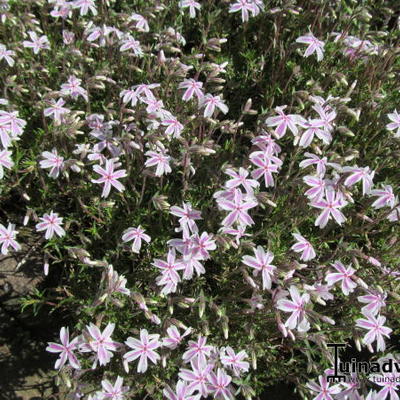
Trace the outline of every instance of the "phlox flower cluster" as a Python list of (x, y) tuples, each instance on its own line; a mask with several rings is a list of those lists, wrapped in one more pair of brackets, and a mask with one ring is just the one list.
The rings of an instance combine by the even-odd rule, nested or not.
[[(77, 370), (81, 369), (81, 363), (77, 357), (77, 353), (81, 357), (90, 352), (89, 358), (93, 361), (92, 370), (98, 365), (107, 365), (116, 353), (122, 353), (122, 361), (127, 372), (129, 371), (129, 364), (135, 361), (137, 365), (136, 372), (145, 373), (149, 367), (149, 362), (156, 365), (161, 358), (159, 352), (163, 346), (173, 351), (182, 346), (186, 336), (190, 334), (190, 328), (182, 333), (173, 325), (167, 329), (165, 338), (161, 338), (159, 334), (149, 334), (146, 329), (141, 329), (138, 339), (130, 336), (126, 339), (125, 344), (114, 341), (112, 336), (116, 325), (110, 323), (102, 330), (93, 324), (88, 325), (80, 335), (70, 341), (69, 328), (62, 327), (60, 331), (60, 343), (49, 342), (47, 351), (60, 354), (54, 368), (59, 369), (66, 366)], [(222, 396), (228, 399), (233, 399), (234, 390), (230, 373), (238, 377), (249, 371), (249, 364), (246, 360), (248, 356), (244, 350), (237, 353), (230, 347), (220, 348), (207, 344), (207, 338), (199, 335), (197, 340), (189, 340), (186, 345), (186, 350), (182, 356), (182, 367), (179, 372), (179, 378), (174, 389), (167, 385), (162, 393), (170, 399), (181, 397), (198, 399), (212, 395), (216, 397)], [(99, 398), (108, 397), (107, 393), (122, 396), (129, 391), (129, 387), (122, 387), (123, 378), (118, 376), (114, 385), (107, 380), (101, 381), (102, 389), (95, 394)]]

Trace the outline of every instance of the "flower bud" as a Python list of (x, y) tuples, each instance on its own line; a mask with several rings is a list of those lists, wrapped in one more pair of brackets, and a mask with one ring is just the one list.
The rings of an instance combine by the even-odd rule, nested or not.
[(251, 357), (252, 367), (255, 371), (257, 368), (257, 359), (256, 354), (254, 350), (251, 351)]
[(252, 400), (255, 395), (255, 393), (253, 389), (250, 386), (246, 385), (242, 384), (244, 385), (241, 385), (241, 392), (245, 399), (248, 400)]
[(162, 211), (167, 210), (170, 208), (170, 205), (167, 200), (167, 197), (163, 195), (156, 195), (152, 197), (152, 202), (155, 208)]
[(356, 338), (355, 339), (355, 344), (358, 351), (360, 352), (362, 351), (360, 338), (358, 337)]
[(208, 322), (206, 321), (202, 321), (202, 328), (204, 336), (209, 336), (210, 332)]
[(163, 64), (167, 61), (166, 60), (165, 54), (163, 50), (160, 50), (159, 54), (158, 52), (157, 60), (159, 64)]
[(342, 126), (341, 126), (337, 128), (337, 131), (342, 134), (349, 137), (355, 137), (355, 134), (350, 130), (346, 127)]
[(48, 260), (44, 262), (44, 275), (47, 276), (49, 272), (49, 264)]
[(335, 325), (335, 321), (331, 318), (326, 316), (322, 316), (321, 319), (325, 322), (332, 325)]
[(288, 332), (285, 326), (282, 322), (278, 322), (278, 328), (280, 332), (281, 332), (284, 337), (287, 337), (288, 336)]
[(295, 341), (296, 340), (294, 335), (292, 331), (290, 330), (288, 330), (288, 337), (293, 341)]
[(228, 320), (226, 317), (223, 319), (222, 326), (223, 334), (225, 339), (227, 340), (229, 336), (229, 329)]
[(380, 265), (382, 265), (380, 261), (373, 257), (368, 257), (367, 259), (369, 263), (375, 266), (380, 267), (382, 266)]
[(206, 301), (203, 290), (201, 290), (199, 298), (199, 318), (203, 318), (202, 317), (204, 314), (205, 309)]

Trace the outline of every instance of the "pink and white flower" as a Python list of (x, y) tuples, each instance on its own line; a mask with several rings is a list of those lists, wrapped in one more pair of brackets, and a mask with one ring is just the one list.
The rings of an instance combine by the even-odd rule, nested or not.
[(138, 31), (143, 32), (149, 32), (150, 29), (149, 26), (147, 19), (143, 17), (143, 16), (139, 14), (133, 13), (130, 17), (129, 19), (134, 21), (136, 22), (135, 26)]
[(315, 154), (306, 152), (305, 155), (308, 158), (300, 162), (299, 166), (301, 167), (299, 168), (305, 168), (312, 165), (315, 165), (317, 170), (317, 174), (321, 177), (325, 176), (326, 170), (326, 166), (330, 166), (336, 169), (340, 168), (339, 164), (328, 162), (327, 157), (325, 157), (321, 158), (316, 155)]
[(49, 176), (52, 178), (57, 178), (59, 175), (64, 165), (64, 158), (58, 155), (58, 153), (56, 149), (54, 149), (50, 152), (46, 151), (41, 154), (44, 159), (45, 160), (40, 161), (40, 167), (44, 169), (50, 169)]
[(254, 152), (250, 154), (250, 159), (251, 163), (257, 167), (259, 167), (252, 171), (252, 177), (258, 180), (264, 178), (264, 183), (266, 188), (271, 187), (275, 185), (273, 173), (278, 173), (282, 163), (280, 159), (274, 156), (268, 151), (263, 151), (261, 152)]
[(140, 42), (136, 40), (130, 35), (128, 34), (121, 42), (122, 44), (120, 48), (121, 53), (122, 52), (130, 50), (132, 50), (134, 55), (137, 56), (143, 56), (143, 51), (141, 47)]
[(189, 101), (195, 94), (199, 102), (203, 98), (204, 94), (202, 89), (203, 85), (203, 82), (197, 81), (193, 80), (195, 79), (190, 78), (185, 80), (179, 84), (178, 88), (181, 89), (186, 89), (185, 94), (184, 92), (182, 99), (185, 101)]
[(294, 136), (298, 136), (298, 130), (297, 125), (303, 125), (306, 121), (302, 116), (293, 114), (288, 114), (290, 115), (285, 114), (283, 110), (287, 108), (286, 104), (285, 106), (280, 106), (275, 108), (275, 112), (279, 115), (267, 118), (265, 122), (268, 127), (272, 127), (276, 126), (274, 133), (277, 138), (280, 139), (285, 135), (288, 127)]
[(229, 12), (229, 13), (240, 12), (241, 12), (241, 16), (242, 22), (247, 22), (249, 19), (250, 13), (253, 17), (257, 15), (258, 15), (263, 8), (264, 7), (262, 1), (256, 0), (237, 0), (234, 4), (230, 5)]
[(213, 239), (213, 235), (206, 232), (202, 232), (200, 236), (198, 233), (194, 234), (193, 239), (191, 250), (192, 256), (196, 257), (200, 259), (205, 260), (209, 259), (210, 257), (209, 251), (214, 251), (217, 247), (215, 241)]
[(378, 351), (385, 351), (386, 345), (383, 337), (390, 338), (391, 329), (385, 326), (386, 317), (380, 315), (374, 316), (372, 314), (364, 313), (365, 319), (360, 319), (356, 320), (356, 326), (370, 331), (364, 336), (363, 341), (365, 344), (370, 345), (375, 341), (377, 342), (376, 349)]
[(171, 136), (175, 138), (179, 138), (184, 127), (177, 119), (177, 118), (171, 115), (171, 117), (164, 119), (161, 123), (162, 125), (167, 127), (165, 131), (165, 135)]
[(45, 214), (39, 218), (41, 222), (36, 225), (36, 229), (38, 232), (45, 231), (45, 239), (50, 240), (55, 234), (61, 237), (65, 235), (65, 230), (61, 227), (63, 218), (59, 217), (57, 213), (53, 213), (51, 210), (50, 214)]
[(152, 265), (161, 270), (162, 275), (170, 277), (173, 282), (177, 283), (180, 281), (180, 277), (177, 271), (184, 269), (182, 262), (176, 260), (176, 252), (174, 248), (168, 250), (167, 261), (159, 259), (154, 259)]
[(110, 192), (112, 186), (116, 188), (120, 192), (124, 191), (125, 189), (124, 185), (119, 182), (118, 179), (122, 178), (127, 176), (125, 169), (115, 171), (116, 166), (113, 160), (106, 160), (105, 168), (103, 168), (99, 165), (92, 166), (94, 171), (101, 175), (101, 177), (97, 179), (93, 179), (91, 180), (93, 183), (104, 184), (103, 189), (101, 196), (107, 198)]
[(229, 180), (224, 184), (228, 189), (235, 188), (242, 185), (248, 195), (254, 195), (254, 188), (256, 188), (260, 185), (258, 181), (248, 178), (250, 172), (244, 168), (240, 167), (238, 172), (234, 171), (233, 169), (229, 169), (225, 170), (226, 174), (233, 178)]
[(352, 266), (345, 267), (339, 260), (334, 263), (330, 266), (334, 267), (337, 272), (327, 274), (325, 279), (329, 286), (333, 286), (336, 282), (341, 282), (341, 288), (344, 295), (347, 296), (357, 287), (357, 283), (355, 281), (357, 278), (355, 274), (356, 270), (351, 267)]
[(216, 375), (212, 370), (208, 377), (209, 384), (208, 385), (208, 390), (213, 394), (214, 398), (219, 399), (229, 400), (234, 398), (233, 390), (230, 384), (232, 380), (231, 376), (227, 375), (223, 369), (219, 368), (218, 367)]
[(200, 99), (199, 100), (199, 107), (201, 108), (205, 107), (203, 116), (206, 118), (212, 117), (214, 113), (216, 108), (218, 108), (223, 114), (227, 113), (229, 109), (219, 96), (214, 96), (211, 94), (207, 94)]
[(165, 396), (167, 400), (200, 400), (201, 398), (201, 394), (193, 394), (193, 390), (189, 390), (188, 386), (189, 385), (184, 382), (180, 380), (179, 380), (176, 385), (176, 389), (174, 393), (170, 386), (166, 385), (166, 386), (163, 391), (163, 395)]
[(289, 289), (292, 300), (288, 300), (287, 298), (282, 298), (277, 301), (276, 307), (281, 310), (292, 314), (290, 316), (285, 323), (285, 327), (292, 329), (298, 328), (296, 329), (301, 332), (305, 332), (310, 329), (310, 325), (306, 317), (306, 306), (310, 301), (310, 297), (308, 293), (305, 293), (300, 296), (299, 289), (298, 291), (297, 287), (292, 285)]
[(370, 192), (371, 196), (377, 196), (378, 198), (373, 202), (371, 206), (376, 209), (379, 209), (384, 207), (388, 207), (392, 208), (394, 207), (396, 202), (396, 198), (393, 192), (393, 189), (391, 185), (384, 185), (382, 189), (375, 189)]
[(62, 121), (62, 116), (65, 114), (71, 113), (69, 109), (65, 107), (62, 107), (65, 105), (65, 101), (61, 98), (60, 98), (56, 101), (52, 99), (50, 107), (44, 109), (44, 114), (46, 117), (50, 117), (54, 120), (56, 125), (60, 125)]
[(182, 335), (179, 331), (178, 329), (175, 325), (171, 325), (167, 330), (168, 337), (165, 337), (162, 341), (162, 345), (171, 349), (175, 349), (180, 345), (184, 338), (185, 337), (191, 333), (191, 328), (186, 329), (184, 333)]
[(302, 253), (300, 259), (304, 261), (308, 261), (314, 258), (315, 258), (316, 254), (310, 242), (307, 240), (301, 235), (297, 233), (292, 233), (292, 234), (297, 241), (297, 243), (292, 246), (291, 249), (296, 252), (298, 253)]
[(327, 370), (324, 374), (318, 377), (319, 384), (313, 381), (309, 382), (306, 386), (313, 392), (317, 395), (312, 400), (333, 400), (337, 397), (335, 395), (339, 394), (342, 390), (339, 384), (331, 386), (326, 377), (327, 373), (331, 371)]
[(321, 61), (323, 59), (324, 55), (324, 48), (325, 42), (318, 40), (311, 32), (307, 34), (296, 39), (296, 43), (298, 43), (307, 44), (308, 46), (303, 56), (304, 57), (308, 57), (314, 53), (316, 53), (317, 57), (317, 61)]
[(15, 52), (11, 50), (7, 50), (7, 49), (4, 45), (0, 44), (0, 60), (2, 60), (4, 59), (11, 68), (13, 66), (15, 62), (12, 56), (15, 56)]
[(107, 379), (103, 380), (102, 380), (101, 384), (103, 389), (100, 393), (100, 398), (104, 400), (106, 399), (115, 400), (122, 400), (124, 399), (124, 395), (128, 390), (129, 392), (129, 387), (123, 386), (123, 378), (119, 376), (118, 376), (113, 386)]
[(50, 342), (48, 344), (46, 351), (53, 353), (61, 353), (55, 364), (55, 369), (60, 369), (66, 364), (67, 360), (71, 366), (76, 369), (80, 369), (80, 364), (78, 360), (73, 352), (77, 349), (80, 339), (79, 337), (74, 338), (71, 342), (69, 339), (69, 328), (62, 327), (59, 335), (61, 344)]
[(187, 382), (188, 382), (188, 390), (194, 392), (192, 391), (198, 390), (203, 397), (207, 397), (209, 393), (208, 385), (208, 377), (214, 365), (202, 362), (197, 359), (191, 361), (191, 370), (182, 368), (179, 373), (179, 378)]
[(16, 251), (20, 251), (21, 247), (17, 241), (15, 240), (16, 236), (19, 232), (15, 230), (15, 225), (9, 223), (7, 228), (1, 224), (0, 225), (0, 236), (1, 252), (4, 256), (8, 254), (8, 249), (10, 246)]
[(67, 79), (69, 80), (65, 83), (61, 85), (61, 93), (64, 95), (69, 95), (73, 98), (75, 99), (81, 96), (86, 100), (84, 101), (88, 101), (88, 97), (86, 89), (84, 89), (81, 85), (82, 80), (77, 78), (73, 75), (72, 75)]
[(252, 144), (256, 145), (258, 147), (269, 154), (278, 155), (281, 151), (281, 147), (277, 144), (275, 139), (273, 138), (271, 134), (268, 134), (264, 131), (262, 131), (262, 135), (260, 135), (252, 139)]
[(257, 206), (258, 204), (256, 201), (250, 198), (246, 198), (240, 190), (234, 188), (234, 196), (233, 200), (222, 199), (218, 199), (218, 206), (224, 210), (229, 212), (228, 216), (222, 221), (222, 225), (228, 227), (235, 223), (235, 222), (244, 225), (253, 225), (254, 221), (253, 220), (248, 213), (248, 210)]
[(4, 169), (2, 168), (11, 169), (14, 165), (14, 164), (11, 158), (12, 153), (11, 151), (3, 150), (1, 151), (0, 152), (0, 178), (1, 180), (4, 176)]
[(361, 312), (365, 315), (369, 314), (374, 315), (378, 314), (381, 308), (386, 306), (386, 302), (385, 302), (387, 295), (386, 293), (382, 293), (377, 291), (372, 291), (370, 290), (367, 294), (363, 296), (359, 296), (357, 299), (362, 303), (367, 304), (361, 310)]
[(220, 355), (221, 363), (225, 366), (231, 368), (235, 376), (240, 376), (244, 372), (248, 372), (250, 365), (248, 361), (243, 361), (248, 357), (247, 353), (243, 350), (237, 353), (235, 353), (233, 349), (229, 346), (221, 351)]
[(396, 138), (400, 138), (400, 115), (397, 111), (396, 109), (392, 112), (394, 113), (390, 113), (387, 115), (388, 117), (392, 122), (388, 123), (386, 126), (387, 129), (391, 131), (393, 131), (395, 139)]
[(198, 2), (194, 0), (181, 0), (179, 3), (179, 7), (183, 9), (188, 8), (189, 8), (189, 12), (190, 18), (195, 18), (196, 16), (196, 10), (200, 10), (201, 6), (202, 5)]
[(192, 205), (189, 203), (183, 203), (183, 207), (173, 206), (170, 209), (170, 213), (175, 216), (179, 217), (179, 223), (183, 231), (196, 233), (198, 230), (195, 220), (201, 220), (201, 212), (192, 208)]
[(142, 240), (150, 244), (151, 238), (149, 235), (145, 234), (145, 230), (139, 225), (139, 226), (135, 228), (133, 227), (128, 228), (123, 234), (122, 238), (123, 242), (128, 242), (132, 240), (133, 240), (132, 246), (132, 250), (133, 252), (138, 254), (140, 251), (142, 244)]
[(22, 134), (26, 125), (26, 121), (18, 117), (18, 111), (14, 111), (10, 112), (2, 110), (0, 110), (0, 117), (1, 139), (3, 147), (5, 148), (9, 147), (10, 143), (8, 140), (6, 145), (2, 133), (4, 130), (8, 134), (9, 132), (14, 139)]
[(272, 281), (276, 268), (277, 267), (271, 264), (275, 256), (269, 251), (265, 252), (265, 250), (259, 245), (254, 251), (255, 257), (245, 255), (242, 259), (242, 262), (246, 265), (254, 269), (254, 276), (257, 276), (258, 273), (261, 272), (263, 284), (263, 289), (271, 289)]
[(356, 166), (354, 167), (344, 167), (342, 172), (349, 172), (351, 173), (346, 179), (344, 183), (345, 185), (350, 187), (357, 183), (357, 182), (362, 181), (363, 195), (371, 193), (371, 189), (373, 185), (373, 178), (376, 171), (371, 171), (369, 167), (362, 168)]
[(315, 226), (319, 226), (321, 229), (325, 227), (330, 219), (334, 219), (339, 225), (346, 221), (346, 218), (340, 210), (342, 208), (348, 204), (343, 198), (340, 192), (336, 192), (333, 190), (326, 189), (325, 194), (326, 198), (318, 199), (320, 200), (314, 200), (310, 203), (312, 207), (318, 208), (323, 210), (316, 220), (315, 222)]
[(303, 177), (303, 181), (310, 187), (304, 194), (311, 200), (316, 201), (321, 200), (325, 193), (326, 187), (326, 182), (322, 177), (308, 175)]
[(171, 157), (167, 155), (165, 148), (159, 146), (159, 151), (147, 151), (145, 154), (148, 158), (145, 163), (145, 166), (148, 167), (157, 166), (156, 170), (155, 175), (159, 177), (165, 174), (168, 174), (172, 172), (170, 165)]
[(142, 373), (146, 372), (148, 368), (148, 358), (152, 363), (156, 364), (160, 357), (158, 353), (154, 351), (161, 346), (159, 339), (160, 336), (157, 334), (149, 334), (146, 329), (140, 329), (140, 339), (136, 339), (129, 336), (125, 343), (126, 345), (133, 349), (133, 350), (126, 353), (123, 355), (125, 368), (128, 372), (128, 363), (135, 360), (139, 358), (139, 361), (137, 367), (137, 372)]
[(120, 345), (120, 344), (112, 340), (111, 336), (115, 328), (115, 323), (109, 323), (103, 331), (102, 333), (99, 328), (92, 323), (85, 328), (90, 336), (86, 342), (81, 344), (80, 351), (85, 352), (89, 352), (91, 351), (96, 353), (95, 361), (92, 368), (94, 369), (96, 366), (98, 361), (100, 365), (105, 365), (110, 362), (113, 355), (113, 351), (116, 351)]
[(304, 132), (302, 133), (300, 138), (299, 145), (304, 148), (310, 146), (316, 135), (321, 141), (322, 140), (324, 144), (328, 145), (332, 140), (332, 136), (330, 132), (324, 129), (324, 121), (317, 119), (311, 119), (302, 124), (302, 127), (305, 128)]
[(197, 342), (193, 341), (188, 341), (188, 348), (186, 352), (182, 355), (182, 359), (186, 362), (189, 362), (193, 360), (197, 360), (204, 364), (208, 361), (206, 357), (210, 357), (212, 351), (214, 347), (210, 345), (206, 345), (207, 338), (203, 336), (199, 336)]
[(73, 8), (78, 9), (79, 7), (79, 12), (81, 16), (83, 16), (87, 15), (89, 11), (95, 16), (97, 15), (97, 9), (95, 4), (95, 0), (76, 0), (72, 2), (72, 4)]
[(39, 38), (35, 31), (29, 31), (28, 33), (30, 37), (31, 41), (23, 41), (23, 46), (26, 48), (32, 48), (34, 53), (34, 54), (38, 54), (40, 50), (49, 49), (50, 49), (50, 44), (48, 39), (46, 35), (43, 35)]

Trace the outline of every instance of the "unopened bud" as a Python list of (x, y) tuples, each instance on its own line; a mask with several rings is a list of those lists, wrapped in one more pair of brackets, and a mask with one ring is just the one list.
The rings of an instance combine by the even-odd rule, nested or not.
[(358, 351), (360, 352), (362, 351), (360, 338), (357, 337), (355, 340), (355, 344)]
[(288, 330), (288, 337), (293, 341), (295, 341), (296, 340), (294, 335), (292, 331), (290, 330)]
[(153, 195), (152, 202), (153, 204), (156, 209), (164, 211), (164, 210), (168, 210), (170, 207), (170, 205), (167, 200), (167, 197), (163, 195), (155, 195), (154, 197)]
[(170, 297), (169, 299), (168, 297), (168, 310), (171, 315), (173, 315), (174, 309), (173, 304)]
[(250, 97), (246, 102), (245, 106), (244, 107), (243, 111), (246, 112), (250, 110), (252, 105), (252, 100)]
[(166, 60), (165, 54), (163, 50), (160, 50), (159, 54), (158, 52), (157, 60), (159, 64), (163, 64), (167, 61)]
[(253, 398), (256, 394), (252, 388), (250, 386), (246, 385), (241, 385), (241, 392), (245, 399), (248, 400), (252, 400)]
[(254, 338), (254, 329), (252, 328), (250, 328), (249, 333), (249, 340), (253, 340)]
[(196, 153), (194, 154), (199, 154), (204, 156), (208, 156), (216, 153), (216, 151), (210, 148), (200, 145), (194, 145), (189, 148), (189, 152)]
[(254, 278), (251, 278), (247, 272), (248, 271), (243, 270), (243, 275), (245, 280), (252, 288), (257, 289), (258, 287), (258, 286), (253, 279)]
[(252, 350), (251, 355), (252, 368), (255, 370), (257, 369), (257, 359), (256, 354), (254, 350)]
[(368, 257), (367, 259), (369, 263), (375, 266), (380, 267), (382, 266), (380, 265), (382, 265), (380, 261), (373, 257)]
[(201, 290), (199, 298), (199, 318), (202, 318), (204, 314), (205, 309), (206, 301), (203, 290)]
[(356, 281), (357, 283), (365, 289), (368, 289), (368, 286), (365, 281), (364, 282), (361, 278), (357, 278)]
[(210, 332), (208, 323), (207, 321), (203, 321), (202, 324), (202, 328), (204, 336), (209, 336)]
[(215, 38), (211, 38), (207, 43), (207, 48), (214, 51), (219, 52), (221, 51), (220, 43), (219, 39)]
[(332, 325), (335, 325), (335, 321), (331, 318), (326, 316), (322, 316), (321, 320), (322, 319), (325, 322)]
[(28, 224), (30, 217), (30, 215), (28, 214), (26, 215), (25, 216), (23, 221), (23, 225), (26, 226)]
[(46, 261), (44, 263), (44, 275), (47, 276), (49, 272), (49, 263), (50, 262)]
[(278, 324), (278, 328), (280, 332), (281, 332), (284, 337), (287, 337), (288, 336), (288, 332), (285, 326), (282, 322), (279, 322)]
[(140, 309), (145, 311), (148, 309), (146, 305), (146, 302), (143, 296), (139, 293), (133, 292), (131, 295), (136, 303), (137, 303)]
[(342, 126), (341, 126), (337, 128), (337, 131), (342, 134), (349, 137), (355, 137), (355, 135), (351, 130), (346, 127)]
[(226, 339), (228, 339), (229, 335), (229, 328), (228, 319), (227, 317), (223, 317), (222, 326), (222, 328), (225, 340)]

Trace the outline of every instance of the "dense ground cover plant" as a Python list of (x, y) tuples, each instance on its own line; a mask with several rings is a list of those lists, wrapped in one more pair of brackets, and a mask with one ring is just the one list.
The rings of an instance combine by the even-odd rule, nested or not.
[(55, 367), (62, 390), (77, 398), (93, 399), (153, 398), (182, 399), (254, 397), (266, 386), (281, 381), (292, 383), (303, 397), (320, 399), (397, 399), (397, 381), (377, 385), (372, 382), (329, 384), (323, 372), (333, 364), (328, 342), (351, 342), (358, 350), (368, 349), (371, 359), (395, 358), (399, 321), (399, 160), (400, 155), (399, 78), (399, 11), (391, 1), (245, 0), (229, 1), (3, 0), (1, 4), (1, 35), (2, 93), (0, 116), (1, 215), (0, 236), (2, 254), (25, 251), (20, 247), (34, 235), (35, 249), (43, 258), (44, 274), (58, 284), (21, 301), (22, 305), (47, 314), (62, 309), (68, 326), (60, 326), (60, 339), (50, 337), (47, 351), (55, 353)]

